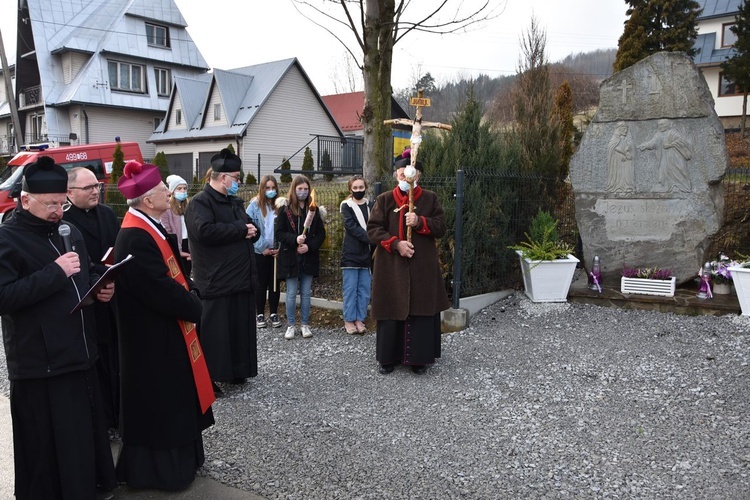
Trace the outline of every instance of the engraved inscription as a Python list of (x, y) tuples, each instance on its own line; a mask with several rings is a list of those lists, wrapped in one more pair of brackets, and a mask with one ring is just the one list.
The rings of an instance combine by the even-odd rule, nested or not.
[(665, 241), (670, 239), (684, 211), (684, 204), (683, 200), (655, 199), (620, 199), (616, 200), (600, 199), (596, 202), (595, 209), (596, 213), (604, 217), (607, 236), (611, 241)]

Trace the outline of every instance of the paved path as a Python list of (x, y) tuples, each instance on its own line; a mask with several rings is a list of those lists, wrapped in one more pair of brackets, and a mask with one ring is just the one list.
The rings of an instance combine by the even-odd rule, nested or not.
[[(146, 500), (208, 500), (263, 500), (263, 498), (255, 494), (226, 486), (216, 481), (198, 476), (189, 489), (179, 493), (171, 493), (147, 490), (133, 490), (123, 486), (115, 490), (115, 499)], [(12, 429), (9, 399), (0, 395), (0, 450), (4, 450), (0, 455), (0, 499), (12, 499), (14, 483)], [(113, 455), (117, 448), (113, 445)]]

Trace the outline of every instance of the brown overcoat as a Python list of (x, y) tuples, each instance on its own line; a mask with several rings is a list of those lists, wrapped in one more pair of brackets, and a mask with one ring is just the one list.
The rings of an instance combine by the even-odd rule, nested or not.
[(378, 196), (367, 225), (368, 236), (375, 245), (371, 315), (375, 320), (391, 320), (404, 321), (409, 316), (432, 316), (450, 307), (442, 275), (439, 266), (436, 239), (445, 235), (446, 228), (443, 210), (436, 193), (416, 187), (414, 193), (415, 212), (419, 217), (419, 226), (412, 229), (412, 241), (415, 251), (411, 259), (401, 257), (392, 245), (397, 241), (406, 239), (405, 215), (408, 211), (408, 198), (397, 188)]

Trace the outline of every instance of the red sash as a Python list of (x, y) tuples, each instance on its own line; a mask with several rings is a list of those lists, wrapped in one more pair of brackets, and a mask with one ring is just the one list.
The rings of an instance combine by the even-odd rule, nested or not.
[[(210, 377), (194, 323), (178, 320), (188, 352), (202, 413), (206, 412), (215, 399)], [(187, 282), (168, 242), (162, 234), (139, 214), (128, 211), (123, 219), (122, 228), (138, 228), (147, 232), (157, 244), (168, 270), (167, 274), (187, 290), (189, 289)]]

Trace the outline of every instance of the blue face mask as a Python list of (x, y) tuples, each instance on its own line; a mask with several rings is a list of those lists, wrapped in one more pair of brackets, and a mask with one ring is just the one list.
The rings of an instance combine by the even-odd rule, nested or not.
[(239, 184), (238, 182), (233, 180), (230, 188), (228, 188), (227, 193), (230, 197), (236, 195), (239, 189)]
[(188, 193), (186, 192), (174, 192), (173, 195), (177, 201), (183, 201), (187, 199), (188, 195)]
[(272, 199), (276, 197), (277, 195), (277, 191), (275, 190), (267, 190), (265, 193), (266, 197), (270, 199)]

